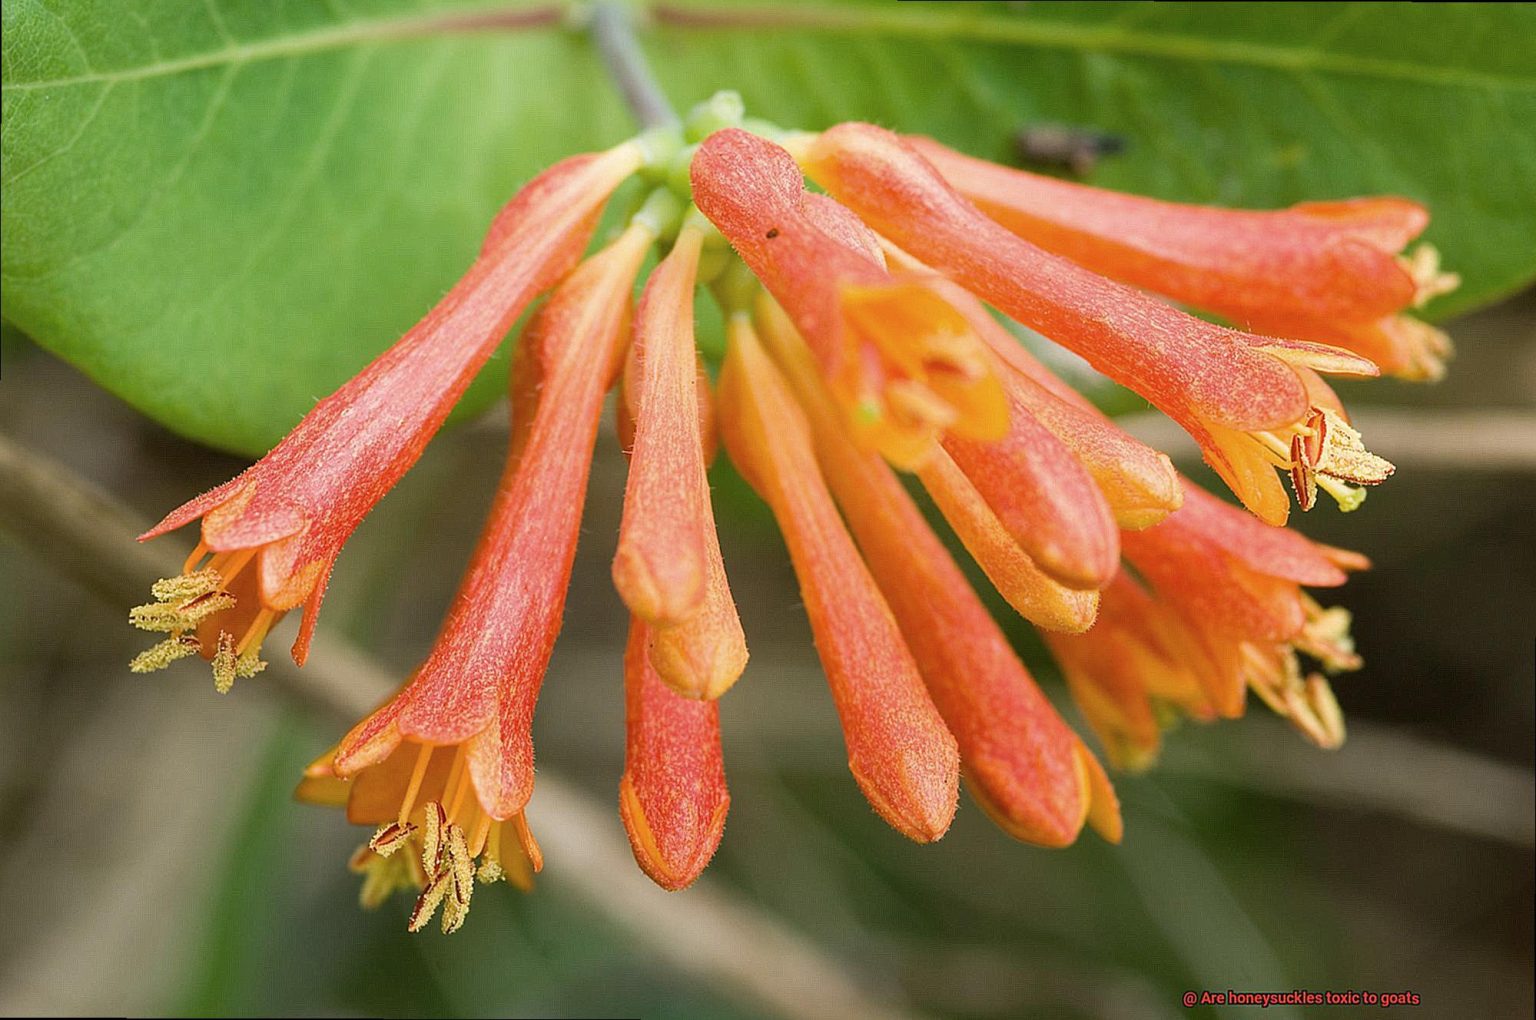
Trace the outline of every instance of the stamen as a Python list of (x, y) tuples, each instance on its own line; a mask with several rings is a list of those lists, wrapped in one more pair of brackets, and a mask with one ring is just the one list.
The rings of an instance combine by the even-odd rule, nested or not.
[(458, 817), (465, 798), (468, 794), (472, 785), (466, 768), (461, 765), (456, 768), (459, 774), (457, 783), (453, 790), (452, 797), (447, 810), (448, 816), (452, 818)]
[(470, 857), (479, 857), (485, 849), (494, 820), (487, 814), (482, 813), (480, 820), (475, 829), (474, 834), (470, 841)]
[(221, 586), (222, 580), (218, 572), (211, 570), (188, 571), (175, 577), (158, 580), (151, 587), (151, 594), (159, 602), (182, 602), (214, 591)]
[(136, 656), (129, 664), (130, 671), (136, 673), (145, 673), (159, 670), (180, 659), (197, 654), (200, 649), (200, 645), (195, 637), (187, 636), (167, 638)]
[[(443, 788), (444, 794), (441, 800), (444, 805), (456, 805), (459, 799), (461, 788), (466, 779), (467, 763), (461, 745), (457, 750), (447, 779)], [(450, 818), (454, 815), (454, 807), (450, 807), (447, 813)]]
[(443, 833), (448, 823), (441, 804), (433, 800), (426, 805), (423, 830), (421, 859), (424, 868), (430, 873), (434, 873), (438, 870), (443, 842)]
[(259, 547), (246, 548), (216, 555), (209, 563), (209, 568), (217, 572), (226, 587), (239, 574), (258, 552)]
[(437, 908), (449, 891), (453, 882), (452, 872), (444, 871), (433, 877), (421, 893), (413, 909), (408, 925), (408, 931), (419, 932), (429, 923)]
[(1444, 272), (1440, 268), (1440, 254), (1433, 244), (1424, 243), (1419, 245), (1407, 256), (1399, 256), (1398, 262), (1413, 279), (1415, 284), (1414, 308), (1422, 307), (1435, 297), (1451, 292), (1458, 288), (1461, 282), (1460, 274)]
[(385, 859), (364, 843), (352, 856), (348, 863), (349, 870), (364, 877), (359, 893), (360, 904), (365, 909), (375, 909), (387, 900), (397, 889), (418, 883), (417, 873), (413, 866), (413, 859), (408, 855)]
[(195, 568), (209, 551), (206, 543), (200, 540), (197, 545), (184, 562), (183, 569), (183, 575), (193, 573)]
[(1315, 505), (1317, 489), (1321, 488), (1336, 500), (1343, 511), (1348, 512), (1358, 508), (1366, 496), (1362, 486), (1380, 484), (1394, 473), (1395, 467), (1389, 462), (1371, 453), (1365, 448), (1360, 434), (1331, 409), (1314, 407), (1303, 425), (1297, 426), (1291, 440), (1289, 468), (1298, 503), (1304, 511)]
[(1344, 716), (1330, 685), (1322, 675), (1313, 673), (1306, 680), (1306, 696), (1325, 738), (1321, 745), (1325, 748), (1335, 749), (1342, 745), (1346, 736)]
[(368, 848), (383, 858), (388, 858), (405, 845), (418, 828), (413, 824), (387, 823), (378, 829), (368, 843)]
[(258, 648), (270, 628), (274, 623), (277, 617), (276, 611), (266, 608), (262, 608), (234, 649), (238, 653), (243, 653), (254, 647)]
[(433, 744), (423, 744), (419, 753), (402, 802), (398, 818), (399, 824), (404, 824), (408, 819), (420, 790), (423, 781), (433, 752)]
[(1339, 606), (1324, 608), (1308, 596), (1302, 593), (1302, 603), (1307, 617), (1301, 633), (1294, 641), (1295, 647), (1321, 662), (1328, 671), (1333, 672), (1358, 669), (1364, 662), (1356, 652), (1350, 629), (1352, 618), (1348, 610)]
[(217, 648), (211, 664), (216, 690), (221, 694), (230, 692), (238, 673), (234, 637), (227, 631), (220, 631), (217, 641)]

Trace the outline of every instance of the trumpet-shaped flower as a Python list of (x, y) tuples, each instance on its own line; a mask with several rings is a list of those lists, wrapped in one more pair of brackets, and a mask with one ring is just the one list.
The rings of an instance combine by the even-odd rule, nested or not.
[(725, 446), (738, 468), (773, 510), (788, 545), (847, 744), (850, 768), (872, 806), (892, 826), (920, 843), (939, 839), (949, 827), (956, 805), (959, 760), (956, 743), (930, 699), (894, 616), (839, 518), (817, 465), (805, 416), (761, 346), (749, 319), (738, 313), (729, 323), (729, 346), (721, 377), (721, 428)]
[(1251, 689), (1319, 746), (1338, 747), (1344, 736), (1342, 715), (1324, 674), (1304, 671), (1298, 653), (1318, 661), (1328, 673), (1360, 667), (1349, 633), (1349, 614), (1341, 608), (1323, 609), (1301, 588), (1340, 586), (1349, 570), (1363, 569), (1369, 562), (1357, 554), (1319, 545), (1289, 531), (1270, 528), (1189, 484), (1183, 508), (1158, 526), (1123, 536), (1127, 559), (1142, 581), (1121, 573), (1101, 595), (1099, 623), (1084, 635), (1047, 635), (1078, 702), (1118, 764), (1138, 769), (1155, 759), (1161, 727), (1156, 705), (1170, 706), (1197, 718), (1232, 717), (1242, 714), (1245, 690)]
[(922, 137), (907, 139), (956, 189), (990, 217), (1019, 236), (1101, 274), (1222, 315), (1250, 331), (1343, 346), (1375, 362), (1385, 372), (1413, 379), (1438, 379), (1451, 348), (1443, 332), (1402, 313), (1456, 287), (1460, 279), (1439, 269), (1438, 256), (1430, 245), (1400, 254), (1429, 222), (1425, 208), (1400, 197), (1302, 203), (1283, 210), (1239, 210), (1188, 205), (1129, 195), (1004, 167), (969, 157)]
[[(536, 388), (513, 376), (515, 394), (538, 393), (526, 436), (514, 442), (490, 516), (466, 576), (431, 652), (402, 689), (345, 736), (327, 762), (333, 777), (361, 784), (415, 746), (416, 773), (430, 768), (430, 757), (451, 758), (455, 780), (444, 787), (444, 800), (433, 801), (468, 842), (450, 860), (453, 877), (440, 887), (462, 897), (467, 909), (469, 861), (495, 865), (501, 827), (510, 822), (520, 835), (527, 830), (522, 816), (534, 785), (531, 717), (559, 628), (579, 529), (580, 515), (603, 396), (622, 341), (632, 282), (656, 232), (637, 222), (600, 254), (588, 260), (560, 286), (529, 327), (518, 367), (540, 378)], [(422, 804), (414, 777), (403, 790), (397, 829), (381, 830), (369, 846), (383, 858), (394, 837), (411, 831), (411, 813)], [(451, 902), (435, 881), (426, 887), (413, 927), (440, 902)], [(523, 840), (525, 853), (536, 861), (530, 838)]]
[(1087, 817), (1111, 839), (1119, 839), (1118, 807), (1103, 801), (1102, 787), (1092, 780), (1098, 764), (1050, 705), (893, 472), (878, 456), (861, 451), (844, 435), (833, 404), (818, 375), (808, 350), (782, 315), (766, 307), (759, 313), (762, 331), (809, 421), (821, 468), (912, 653), (934, 703), (958, 743), (963, 769), (975, 797), (1004, 830), (1023, 840), (1050, 846), (1070, 845)]
[(1297, 493), (1306, 508), (1313, 481), (1352, 509), (1363, 495), (1360, 486), (1379, 483), (1391, 473), (1391, 464), (1364, 454), (1357, 435), (1337, 428), (1343, 416), (1314, 400), (1316, 371), (1358, 375), (1376, 375), (1374, 364), (1347, 351), (1318, 344), (1258, 336), (1210, 324), (1041, 249), (1005, 229), (966, 201), (917, 151), (893, 133), (867, 124), (843, 124), (799, 145), (801, 160), (809, 175), (893, 242), (1011, 316), (1085, 357), (1095, 368), (1147, 398), (1187, 430), (1199, 442), (1207, 461), (1251, 510), (1270, 523), (1284, 524), (1289, 506), (1275, 468), (1309, 480)]
[(720, 739), (718, 702), (686, 698), (665, 685), (652, 663), (653, 653), (646, 623), (632, 618), (624, 665), (626, 717), (626, 755), (619, 796), (620, 812), (638, 864), (658, 885), (670, 890), (682, 889), (698, 878), (719, 845), (729, 804)]
[(632, 141), (601, 154), (569, 158), (535, 178), (497, 215), (478, 258), (463, 278), (417, 326), (338, 391), (321, 401), (277, 447), (236, 478), (183, 505), (140, 538), (151, 539), (202, 518), (201, 539), (180, 576), (160, 581), (152, 590), (155, 601), (132, 611), (133, 624), (168, 636), (132, 662), (134, 671), (153, 670), (196, 652), (212, 660), (215, 681), (221, 691), (261, 668), (258, 652), (268, 630), (286, 613), (302, 605), (304, 620), (292, 655), (302, 665), (331, 569), (347, 538), (372, 508), (414, 463), (461, 395), (530, 301), (570, 269), (585, 247), (603, 203), (614, 188), (641, 165), (644, 150)]

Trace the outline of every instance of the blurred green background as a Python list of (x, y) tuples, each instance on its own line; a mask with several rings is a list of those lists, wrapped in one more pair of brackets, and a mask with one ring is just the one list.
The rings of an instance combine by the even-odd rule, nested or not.
[[(1010, 842), (964, 798), (953, 830), (935, 847), (910, 845), (876, 819), (855, 788), (782, 545), (766, 514), (725, 467), (714, 474), (724, 547), (753, 659), (721, 710), (733, 802), (720, 854), (694, 890), (666, 895), (638, 875), (618, 823), (625, 615), (607, 577), (625, 471), (609, 426), (600, 438), (566, 622), (534, 728), (543, 780), (529, 813), (550, 857), (535, 893), (483, 889), (461, 933), (406, 935), (404, 900), (365, 914), (344, 861), (366, 834), (289, 796), (298, 772), (353, 721), (295, 698), (276, 668), (221, 699), (196, 666), (136, 678), (125, 667), (145, 638), (126, 624), (126, 599), (93, 594), (45, 519), (0, 511), (0, 969), (3, 1014), (766, 1016), (1179, 1017), (1187, 989), (1416, 991), (1419, 1015), (1500, 1018), (1532, 1015), (1533, 669), (1536, 581), (1536, 292), (1514, 293), (1536, 270), (1536, 9), (1517, 5), (776, 3), (795, 24), (699, 22), (740, 5), (703, 0), (643, 28), (642, 43), (680, 106), (737, 87), (753, 112), (803, 127), (868, 118), (1002, 160), (1022, 124), (1060, 121), (1110, 130), (1129, 145), (1094, 171), (1094, 182), (1169, 198), (1258, 207), (1362, 193), (1404, 193), (1434, 208), (1430, 234), (1467, 286), (1435, 307), (1446, 314), (1501, 302), (1446, 324), (1462, 352), (1440, 386), (1373, 383), (1342, 388), (1371, 445), (1400, 470), (1350, 517), (1324, 507), (1296, 522), (1312, 538), (1365, 551), (1377, 565), (1340, 590), (1368, 666), (1336, 684), (1352, 733), (1341, 752), (1315, 751), (1260, 707), (1239, 723), (1174, 731), (1157, 772), (1119, 780), (1127, 839), (1051, 852)], [(349, 4), (158, 0), (132, 8), (104, 0), (5, 0), (3, 333), (0, 446), (51, 457), (149, 521), (248, 463), (196, 443), (255, 453), (442, 295), (499, 202), (545, 163), (633, 130), (580, 34), (462, 31), (463, 0), (354, 0)], [(401, 679), (427, 649), (478, 529), (504, 453), (499, 409), (440, 438), (346, 548), (322, 624)], [(1053, 697), (1062, 688), (1028, 628), (1008, 624)], [(1186, 449), (1162, 422), (1132, 414), (1127, 426), (1174, 451)], [(97, 567), (130, 546), (103, 510)], [(329, 682), (358, 671), (334, 646), (310, 667)], [(269, 647), (280, 656), (295, 624), (287, 620)], [(493, 371), (470, 402), (497, 398)], [(156, 544), (179, 555), (191, 545), (181, 534)]]

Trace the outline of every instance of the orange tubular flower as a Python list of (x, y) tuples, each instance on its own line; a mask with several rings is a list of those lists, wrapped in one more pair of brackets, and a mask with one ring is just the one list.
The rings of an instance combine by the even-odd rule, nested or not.
[(844, 527), (818, 469), (806, 420), (760, 344), (746, 315), (735, 314), (729, 324), (729, 345), (720, 380), (720, 423), (725, 446), (737, 467), (772, 509), (784, 535), (800, 585), (817, 646), (840, 717), (853, 774), (872, 806), (894, 828), (918, 842), (936, 841), (948, 829), (956, 807), (959, 766), (957, 744), (935, 708), (889, 608)]
[(778, 299), (809, 343), (857, 441), (903, 466), (915, 466), (930, 454), (941, 432), (978, 440), (997, 439), (1006, 429), (1006, 404), (985, 352), (964, 318), (922, 278), (892, 276), (880, 262), (877, 243), (858, 220), (823, 197), (809, 196), (793, 159), (781, 147), (734, 127), (716, 132), (702, 143), (692, 161), (693, 194), (699, 209), (719, 228), (764, 286)]
[(798, 145), (802, 163), (810, 176), (887, 238), (1006, 313), (1087, 358), (1099, 370), (1146, 397), (1198, 439), (1207, 460), (1252, 511), (1271, 524), (1283, 524), (1290, 508), (1275, 468), (1292, 473), (1304, 510), (1315, 483), (1351, 509), (1364, 493), (1358, 486), (1379, 483), (1391, 473), (1391, 465), (1366, 453), (1356, 434), (1332, 408), (1315, 402), (1316, 371), (1361, 375), (1376, 375), (1374, 364), (1335, 347), (1252, 335), (1205, 322), (1034, 246), (995, 223), (959, 195), (925, 159), (896, 135), (868, 124), (843, 124)]
[(1093, 271), (1224, 316), (1252, 331), (1344, 346), (1374, 361), (1383, 371), (1416, 380), (1442, 376), (1450, 342), (1441, 331), (1400, 313), (1458, 285), (1457, 276), (1440, 272), (1434, 248), (1424, 244), (1410, 255), (1399, 254), (1429, 223), (1424, 207), (1399, 197), (1303, 203), (1284, 210), (1252, 211), (1186, 205), (1119, 193), (1003, 167), (957, 153), (927, 138), (906, 139), (961, 193), (1008, 230)]
[(619, 540), (612, 568), (615, 585), (633, 614), (649, 623), (665, 626), (680, 624), (700, 612), (706, 597), (710, 536), (714, 529), (700, 437), (700, 413), (692, 315), (693, 292), (703, 234), (696, 227), (684, 227), (673, 249), (649, 279), (635, 320), (634, 348), (639, 370), (635, 432)]
[(238, 477), (183, 505), (140, 538), (145, 541), (202, 518), (201, 539), (180, 576), (160, 581), (151, 589), (155, 601), (132, 610), (131, 623), (168, 636), (133, 661), (134, 672), (150, 671), (195, 653), (211, 659), (216, 684), (221, 691), (263, 667), (258, 651), (267, 632), (286, 612), (303, 605), (303, 621), (292, 655), (303, 663), (331, 568), (351, 532), (415, 461), (477, 372), (530, 301), (557, 280), (578, 260), (608, 194), (643, 163), (644, 150), (632, 141), (601, 154), (574, 157), (557, 164), (530, 182), (496, 217), (477, 261), (442, 301), (404, 337), (334, 394), (320, 402), (277, 447)]
[(620, 786), (620, 812), (638, 864), (660, 887), (675, 891), (690, 885), (708, 864), (721, 839), (729, 802), (721, 748), (717, 702), (686, 699), (664, 684), (651, 663), (646, 623), (632, 618), (624, 665), (627, 733), (625, 767)]
[(1358, 554), (1318, 545), (1292, 532), (1267, 527), (1194, 486), (1187, 484), (1185, 506), (1161, 525), (1123, 537), (1127, 558), (1148, 585), (1148, 591), (1122, 575), (1102, 595), (1100, 624), (1083, 636), (1048, 636), (1082, 707), (1119, 763), (1135, 767), (1149, 764), (1158, 744), (1153, 702), (1170, 703), (1199, 718), (1240, 716), (1248, 687), (1320, 746), (1336, 747), (1344, 740), (1342, 715), (1322, 674), (1303, 675), (1297, 652), (1305, 653), (1331, 672), (1358, 668), (1345, 609), (1323, 609), (1300, 589), (1343, 584), (1347, 570), (1364, 569), (1369, 563)]
[[(781, 314), (767, 308), (759, 317), (763, 335), (810, 421), (821, 468), (894, 615), (940, 713), (959, 745), (962, 765), (974, 796), (1005, 831), (1020, 839), (1052, 847), (1075, 842), (1096, 791), (1090, 777), (1091, 755), (1044, 697), (1002, 633), (890, 468), (876, 455), (859, 451), (845, 435), (809, 352)], [(1119, 839), (1118, 809), (1102, 804), (1093, 821), (1109, 839)]]
[[(527, 351), (520, 363), (539, 376), (537, 406), (525, 438), (514, 443), (492, 511), (463, 583), (430, 654), (399, 693), (350, 731), (325, 763), (333, 775), (363, 790), (373, 774), (408, 777), (389, 786), (399, 797), (397, 823), (381, 830), (370, 846), (385, 857), (393, 841), (446, 825), (459, 829), (468, 849), (444, 860), (453, 876), (444, 888), (467, 901), (464, 876), (475, 857), (494, 862), (503, 823), (512, 823), (533, 857), (522, 814), (534, 785), (531, 716), (560, 625), (604, 391), (620, 348), (633, 280), (656, 232), (638, 222), (601, 253), (588, 260), (559, 287), (523, 336)], [(428, 885), (412, 927), (425, 923), (438, 902), (454, 902), (435, 892), (441, 880), (428, 867)], [(439, 757), (450, 771), (440, 799), (422, 799), (422, 783)], [(533, 390), (521, 380), (514, 383), (516, 394)], [(458, 914), (444, 913), (445, 927)]]

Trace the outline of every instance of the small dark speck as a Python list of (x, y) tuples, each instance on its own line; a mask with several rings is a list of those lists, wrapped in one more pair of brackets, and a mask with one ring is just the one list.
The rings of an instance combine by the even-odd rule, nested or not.
[(780, 235), (778, 228), (773, 228), (768, 230), (765, 236), (768, 239), (773, 239)]

